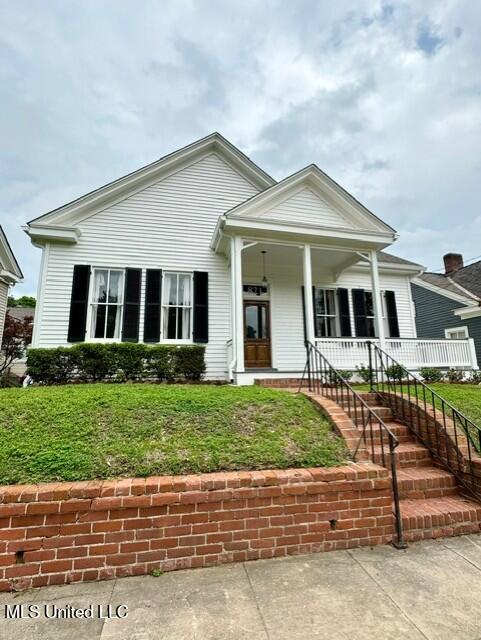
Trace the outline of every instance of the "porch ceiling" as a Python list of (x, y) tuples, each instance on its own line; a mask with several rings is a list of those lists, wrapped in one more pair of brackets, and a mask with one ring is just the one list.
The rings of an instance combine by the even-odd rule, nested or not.
[[(265, 258), (267, 278), (272, 271), (288, 268), (296, 268), (302, 272), (302, 246), (276, 244), (259, 241), (252, 246), (247, 246), (243, 251), (243, 272), (250, 276), (262, 277), (263, 273), (262, 251), (266, 251)], [(363, 260), (357, 252), (329, 249), (313, 248), (311, 256), (313, 272), (326, 274), (334, 281), (343, 270)]]

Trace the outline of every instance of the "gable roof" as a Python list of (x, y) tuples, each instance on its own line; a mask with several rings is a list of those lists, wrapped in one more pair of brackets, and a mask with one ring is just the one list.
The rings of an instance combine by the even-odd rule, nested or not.
[(23, 279), (23, 274), (13, 252), (6, 236), (0, 224), (0, 279), (12, 284)]
[(478, 261), (448, 275), (431, 272), (425, 272), (418, 278), (428, 285), (437, 288), (441, 294), (449, 295), (450, 294), (463, 297), (467, 303), (477, 302), (481, 302), (481, 261)]
[(407, 260), (386, 252), (384, 251), (378, 251), (378, 258), (379, 262), (392, 264), (396, 264), (410, 266), (418, 268), (419, 270), (423, 269), (422, 265)]
[(143, 167), (86, 194), (70, 202), (40, 216), (28, 222), (26, 232), (32, 227), (46, 225), (62, 230), (72, 224), (71, 215), (86, 210), (98, 208), (107, 201), (120, 197), (127, 197), (131, 192), (143, 187), (144, 183), (149, 183), (180, 169), (183, 165), (195, 162), (197, 158), (209, 152), (217, 152), (260, 190), (275, 184), (275, 180), (264, 171), (247, 156), (216, 131), (209, 135), (167, 155)]
[[(260, 207), (269, 207), (270, 203), (274, 204), (285, 201), (298, 190), (306, 186), (328, 200), (334, 207), (338, 208), (340, 214), (347, 218), (347, 228), (364, 228), (394, 235), (396, 231), (370, 211), (342, 187), (325, 173), (316, 164), (311, 164), (253, 196), (230, 210), (225, 214), (225, 218), (244, 217), (255, 217)], [(321, 220), (318, 226), (323, 226)]]

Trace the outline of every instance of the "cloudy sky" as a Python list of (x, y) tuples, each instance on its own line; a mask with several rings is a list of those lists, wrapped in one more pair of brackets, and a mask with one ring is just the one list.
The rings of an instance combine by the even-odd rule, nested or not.
[(40, 254), (20, 228), (26, 221), (211, 132), (220, 131), (278, 180), (313, 161), (401, 234), (392, 252), (439, 270), (443, 253), (453, 249), (470, 258), (481, 255), (481, 3), (470, 0), (402, 1), (389, 3), (378, 0), (241, 0), (237, 2), (210, 0), (104, 0), (69, 2), (0, 0), (0, 220), (27, 277), (14, 293), (35, 293)]

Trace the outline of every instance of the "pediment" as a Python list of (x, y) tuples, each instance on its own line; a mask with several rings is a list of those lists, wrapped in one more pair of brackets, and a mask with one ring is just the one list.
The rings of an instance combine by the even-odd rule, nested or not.
[(307, 187), (303, 187), (291, 196), (269, 208), (258, 212), (253, 211), (249, 214), (264, 220), (288, 222), (311, 226), (317, 226), (338, 227), (352, 229), (354, 228), (353, 223), (337, 209), (323, 197), (317, 194), (311, 189)]

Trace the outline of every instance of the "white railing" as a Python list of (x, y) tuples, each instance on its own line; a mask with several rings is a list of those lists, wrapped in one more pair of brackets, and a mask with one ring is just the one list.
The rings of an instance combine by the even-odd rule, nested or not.
[[(473, 339), (453, 340), (444, 339), (432, 340), (428, 339), (388, 338), (386, 342), (385, 351), (395, 360), (410, 370), (417, 370), (423, 367), (478, 369), (476, 354)], [(358, 338), (316, 338), (316, 345), (323, 355), (335, 368), (355, 370), (357, 366), (368, 365), (368, 339)], [(379, 344), (378, 340), (372, 338), (372, 342)]]

